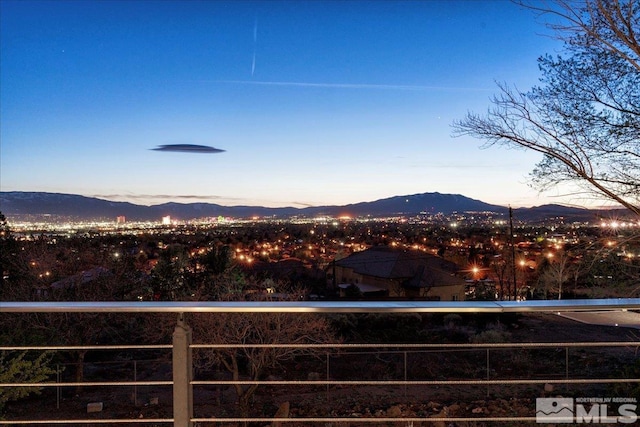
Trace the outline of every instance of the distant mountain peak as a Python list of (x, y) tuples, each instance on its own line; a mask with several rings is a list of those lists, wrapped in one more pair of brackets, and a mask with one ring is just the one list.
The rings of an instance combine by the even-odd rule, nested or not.
[[(450, 214), (454, 212), (487, 211), (506, 213), (507, 207), (487, 203), (458, 194), (446, 194), (435, 192), (396, 196), (373, 201), (355, 203), (342, 206), (323, 206), (300, 208), (289, 207), (271, 208), (256, 206), (225, 206), (208, 203), (180, 203), (172, 202), (151, 206), (145, 206), (124, 202), (117, 202), (79, 195), (56, 193), (11, 191), (13, 192), (0, 192), (0, 211), (8, 217), (28, 217), (48, 215), (87, 221), (92, 220), (114, 220), (119, 216), (124, 216), (130, 221), (159, 221), (164, 215), (180, 220), (190, 220), (202, 218), (223, 216), (227, 217), (248, 218), (256, 216), (286, 218), (303, 215), (310, 216), (324, 215), (333, 216), (348, 214), (352, 216), (367, 216), (416, 215), (422, 213), (437, 213)], [(595, 212), (584, 209), (563, 207), (559, 205), (545, 205), (534, 208), (513, 210), (517, 218), (524, 219), (530, 215), (553, 217), (565, 215), (578, 215), (595, 218)]]

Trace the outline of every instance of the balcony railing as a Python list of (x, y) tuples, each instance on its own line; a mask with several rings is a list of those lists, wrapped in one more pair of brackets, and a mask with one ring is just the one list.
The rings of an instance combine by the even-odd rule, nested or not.
[[(185, 313), (462, 313), (520, 313), (619, 312), (640, 310), (640, 299), (567, 300), (549, 301), (434, 302), (430, 301), (377, 301), (217, 302), (0, 302), (0, 313), (176, 313), (177, 319), (171, 344), (149, 345), (71, 346), (0, 346), (0, 351), (46, 351), (51, 350), (76, 351), (142, 350), (171, 351), (172, 361), (171, 380), (139, 381), (109, 381), (18, 383), (0, 383), (0, 387), (34, 387), (43, 388), (88, 387), (171, 387), (173, 412), (171, 418), (69, 419), (0, 419), (0, 425), (49, 424), (139, 424), (192, 426), (196, 423), (224, 424), (242, 422), (311, 424), (316, 423), (355, 423), (359, 425), (398, 422), (409, 425), (414, 422), (488, 422), (535, 423), (536, 417), (532, 407), (530, 416), (488, 416), (482, 413), (471, 417), (448, 416), (412, 417), (385, 416), (240, 418), (234, 417), (210, 417), (194, 416), (193, 387), (214, 386), (252, 385), (257, 383), (269, 386), (313, 386), (329, 395), (332, 387), (391, 386), (405, 389), (415, 386), (470, 386), (488, 388), (502, 386), (562, 385), (609, 384), (640, 384), (640, 378), (576, 378), (569, 373), (569, 349), (602, 347), (628, 348), (637, 353), (640, 342), (636, 340), (616, 342), (564, 342), (471, 344), (439, 344), (435, 343), (405, 344), (335, 344), (296, 345), (291, 343), (242, 345), (225, 343), (192, 344), (191, 330), (184, 317)], [(325, 379), (293, 380), (268, 379), (259, 381), (243, 380), (196, 380), (193, 375), (193, 350), (250, 347), (314, 347), (327, 350), (327, 374)], [(407, 356), (415, 353), (465, 351), (486, 353), (486, 378), (414, 380), (407, 375)], [(560, 376), (547, 375), (543, 378), (491, 378), (492, 351), (553, 349), (564, 351), (566, 371)], [(400, 379), (348, 380), (334, 380), (330, 374), (330, 355), (334, 352), (368, 353), (362, 350), (375, 353), (396, 354), (402, 361), (404, 374)]]

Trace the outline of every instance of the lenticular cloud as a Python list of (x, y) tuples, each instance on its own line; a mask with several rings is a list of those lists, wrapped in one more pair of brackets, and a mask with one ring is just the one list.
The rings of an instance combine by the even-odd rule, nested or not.
[(169, 144), (167, 145), (160, 145), (152, 150), (156, 151), (173, 152), (199, 153), (220, 153), (226, 151), (224, 150), (209, 146), (189, 144)]

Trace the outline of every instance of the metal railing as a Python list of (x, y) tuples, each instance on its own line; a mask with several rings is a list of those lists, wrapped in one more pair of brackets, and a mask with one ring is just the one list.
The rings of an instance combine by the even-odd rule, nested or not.
[[(537, 301), (438, 302), (430, 301), (373, 301), (219, 302), (0, 302), (0, 313), (176, 313), (178, 317), (173, 334), (173, 344), (149, 345), (82, 346), (0, 346), (0, 351), (101, 350), (172, 350), (172, 379), (168, 381), (110, 381), (18, 383), (0, 383), (0, 387), (117, 387), (172, 386), (173, 414), (172, 418), (82, 419), (10, 420), (0, 419), (0, 425), (45, 424), (172, 424), (176, 426), (192, 426), (196, 423), (225, 423), (248, 422), (275, 423), (379, 423), (402, 422), (409, 426), (413, 422), (536, 422), (536, 416), (484, 416), (462, 417), (449, 416), (423, 417), (332, 417), (274, 418), (194, 417), (193, 387), (206, 386), (248, 386), (256, 384), (275, 386), (324, 386), (328, 391), (330, 386), (481, 386), (517, 386), (547, 384), (625, 384), (640, 383), (640, 378), (569, 378), (569, 349), (576, 347), (628, 347), (637, 349), (640, 345), (638, 341), (605, 342), (517, 343), (471, 344), (333, 344), (296, 345), (291, 343), (242, 345), (225, 343), (193, 344), (191, 329), (184, 319), (184, 313), (534, 313), (551, 313), (603, 311), (640, 311), (640, 298), (618, 299)], [(356, 350), (362, 348), (386, 350), (393, 349), (404, 354), (404, 378), (395, 380), (384, 379), (366, 380), (332, 380), (328, 372), (329, 355), (327, 357), (327, 379), (299, 380), (195, 380), (193, 374), (193, 351), (203, 349), (289, 347), (298, 347), (332, 350)], [(407, 352), (439, 351), (474, 350), (486, 351), (486, 379), (410, 380), (407, 376)], [(565, 349), (566, 374), (563, 378), (509, 379), (492, 379), (490, 375), (490, 351), (505, 349), (541, 349), (546, 348)]]

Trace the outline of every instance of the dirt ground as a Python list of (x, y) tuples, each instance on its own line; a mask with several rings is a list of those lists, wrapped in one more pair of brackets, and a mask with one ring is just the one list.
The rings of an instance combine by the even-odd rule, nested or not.
[[(430, 385), (338, 386), (312, 385), (260, 386), (253, 400), (253, 416), (272, 417), (284, 403), (288, 401), (290, 417), (353, 417), (352, 427), (357, 425), (357, 417), (416, 417), (425, 418), (437, 416), (473, 417), (502, 416), (535, 416), (535, 398), (546, 396), (605, 396), (615, 392), (610, 386), (594, 385), (546, 385), (542, 383), (505, 387), (497, 385), (487, 386)], [(5, 415), (6, 420), (45, 419), (109, 419), (117, 418), (138, 419), (170, 419), (172, 415), (171, 386), (154, 388), (141, 386), (134, 390), (130, 387), (71, 390), (62, 390), (59, 396), (54, 388), (45, 389), (41, 395), (8, 404)], [(640, 357), (639, 347), (606, 348), (565, 348), (529, 349), (521, 355), (508, 354), (503, 350), (491, 350), (489, 375), (491, 379), (517, 378), (521, 374), (532, 379), (565, 378), (569, 356), (568, 378), (615, 376)], [(552, 314), (531, 313), (519, 317), (517, 324), (507, 326), (512, 342), (557, 342), (636, 341), (640, 347), (640, 329), (589, 325)], [(428, 379), (464, 379), (465, 372), (475, 372), (483, 378), (487, 374), (485, 352), (468, 357), (451, 353), (440, 353), (412, 359), (409, 380), (424, 373)], [(194, 387), (194, 415), (200, 418), (231, 418), (239, 416), (233, 390), (212, 386)], [(139, 371), (138, 380), (170, 380), (170, 366), (164, 361), (157, 361)], [(347, 362), (342, 366), (337, 358), (333, 363), (330, 378), (339, 380), (354, 374), (356, 368)], [(380, 357), (382, 379), (402, 380), (403, 376), (396, 377), (398, 369), (384, 369), (384, 364), (392, 360), (397, 364), (396, 356)], [(316, 368), (317, 372), (306, 372), (309, 379), (325, 379), (324, 365), (320, 363)], [(87, 413), (87, 403), (104, 402), (102, 412)], [(504, 423), (491, 424), (479, 422), (451, 424), (457, 426), (511, 425)], [(171, 425), (168, 423), (134, 424), (137, 425)], [(305, 370), (313, 368), (303, 364), (296, 369)], [(445, 424), (430, 423), (425, 425), (449, 426)], [(201, 426), (222, 424), (200, 423)], [(289, 379), (285, 376), (274, 379)]]

